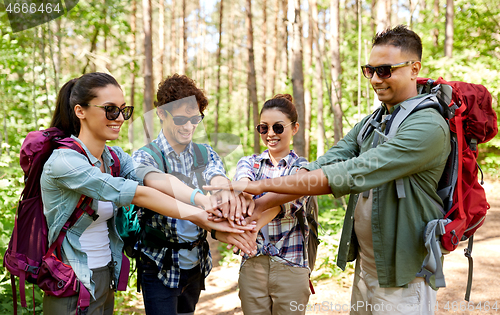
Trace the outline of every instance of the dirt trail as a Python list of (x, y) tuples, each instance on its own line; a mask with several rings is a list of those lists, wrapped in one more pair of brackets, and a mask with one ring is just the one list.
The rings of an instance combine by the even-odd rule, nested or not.
[[(463, 242), (459, 248), (445, 257), (444, 271), (447, 287), (439, 290), (437, 297), (436, 315), (451, 314), (500, 314), (500, 183), (486, 184), (485, 187), (491, 207), (484, 224), (478, 231), (475, 236), (473, 251), (474, 265), (474, 274), (470, 305), (464, 299), (467, 280), (468, 261), (463, 254), (467, 242)], [(237, 291), (238, 264), (227, 266), (215, 266), (207, 280), (207, 290), (203, 292), (197, 307), (196, 315), (241, 315), (242, 313)], [(346, 310), (350, 302), (350, 282), (345, 283), (341, 286), (338, 281), (330, 279), (319, 282), (316, 286), (316, 294), (311, 296), (309, 303), (315, 310), (308, 311), (307, 314), (348, 314)], [(215, 242), (211, 247), (216, 248)], [(492, 309), (496, 304), (497, 310)], [(480, 302), (481, 309), (477, 308)]]

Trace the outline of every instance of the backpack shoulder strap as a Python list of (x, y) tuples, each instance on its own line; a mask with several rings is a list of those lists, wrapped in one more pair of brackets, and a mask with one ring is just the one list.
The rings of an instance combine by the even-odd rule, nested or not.
[(208, 163), (208, 150), (204, 145), (196, 143), (193, 142), (193, 149), (195, 154), (194, 157), (194, 165), (196, 168), (201, 167), (205, 167)]
[(384, 111), (382, 106), (381, 106), (375, 110), (368, 119), (363, 126), (357, 137), (357, 142), (360, 147), (365, 140), (373, 131), (378, 125), (380, 123)]
[(255, 176), (255, 180), (258, 180), (262, 174), (262, 163), (264, 163), (264, 159), (257, 159), (254, 161), (253, 168)]
[(142, 150), (146, 152), (152, 156), (157, 164), (158, 164), (159, 169), (163, 171), (164, 173), (168, 173), (171, 168), (163, 153), (156, 143), (154, 141), (140, 148), (139, 150)]
[(390, 125), (387, 126), (386, 133), (387, 139), (389, 140), (393, 138), (402, 122), (412, 113), (419, 110), (431, 107), (433, 107), (439, 110), (439, 103), (436, 96), (433, 94), (429, 94), (427, 97), (420, 98), (401, 104), (398, 109), (399, 109), (397, 114), (393, 115), (390, 121)]
[(113, 159), (114, 163), (111, 167), (110, 165), (112, 176), (117, 177), (120, 175), (120, 161), (118, 157), (111, 147), (108, 146), (108, 148)]
[(299, 157), (289, 169), (287, 173), (287, 175), (291, 175), (295, 173), (301, 166), (303, 163), (307, 163), (309, 161), (304, 157)]
[(194, 160), (192, 171), (193, 171), (197, 179), (198, 186), (202, 189), (203, 193), (206, 194), (206, 191), (201, 188), (206, 182), (202, 174), (206, 167), (208, 163), (208, 149), (204, 145), (193, 142)]

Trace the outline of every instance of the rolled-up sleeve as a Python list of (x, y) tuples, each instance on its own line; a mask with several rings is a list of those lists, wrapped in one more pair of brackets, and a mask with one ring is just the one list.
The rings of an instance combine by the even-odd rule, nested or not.
[(222, 176), (226, 178), (227, 178), (223, 163), (222, 162), (221, 158), (219, 156), (210, 146), (206, 144), (201, 144), (206, 147), (208, 151), (208, 164), (203, 173), (204, 178), (207, 183), (210, 183), (211, 179), (216, 176)]
[(255, 181), (256, 179), (256, 174), (255, 174), (253, 166), (255, 162), (256, 155), (251, 155), (253, 156), (245, 156), (240, 159), (237, 164), (236, 171), (236, 173), (233, 179), (235, 181), (242, 180), (240, 179), (247, 178), (251, 180), (251, 181)]

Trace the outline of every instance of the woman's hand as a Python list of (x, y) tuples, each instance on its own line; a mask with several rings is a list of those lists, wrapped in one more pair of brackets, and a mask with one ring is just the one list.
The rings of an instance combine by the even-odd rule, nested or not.
[(235, 181), (225, 184), (218, 184), (207, 186), (203, 186), (204, 189), (209, 191), (218, 190), (222, 190), (238, 192), (245, 192), (254, 195), (258, 195), (264, 192), (260, 186), (259, 181)]

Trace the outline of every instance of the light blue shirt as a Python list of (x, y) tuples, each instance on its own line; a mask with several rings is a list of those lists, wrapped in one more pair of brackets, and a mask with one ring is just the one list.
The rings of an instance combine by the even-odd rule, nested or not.
[[(143, 166), (136, 168), (132, 158), (119, 147), (112, 147), (120, 162), (120, 177), (111, 176), (109, 167), (115, 163), (107, 146), (102, 155), (103, 162), (107, 173), (101, 173), (100, 168), (101, 162), (89, 152), (85, 145), (78, 138), (71, 136), (81, 144), (94, 167), (85, 156), (71, 149), (55, 149), (45, 164), (40, 180), (43, 205), (48, 227), (48, 239), (50, 244), (56, 240), (62, 228), (73, 212), (81, 196), (85, 195), (94, 199), (91, 208), (98, 212), (98, 201), (111, 201), (113, 205), (114, 217), (108, 221), (110, 245), (113, 260), (117, 262), (114, 272), (115, 280), (118, 280), (121, 266), (123, 242), (117, 232), (114, 219), (116, 215), (117, 207), (129, 205), (134, 197), (137, 186), (141, 184), (144, 177), (151, 169)], [(94, 294), (95, 285), (91, 280), (91, 271), (88, 266), (86, 254), (82, 251), (79, 239), (83, 232), (93, 221), (91, 217), (85, 213), (68, 231), (62, 245), (63, 261), (71, 266), (80, 281)]]

